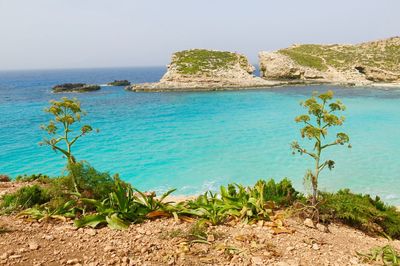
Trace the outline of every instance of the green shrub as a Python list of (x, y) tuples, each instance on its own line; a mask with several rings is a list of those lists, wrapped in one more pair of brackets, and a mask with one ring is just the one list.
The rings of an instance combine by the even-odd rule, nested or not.
[(49, 176), (39, 173), (40, 174), (24, 175), (18, 175), (15, 180), (18, 182), (29, 182), (38, 181), (42, 183), (47, 183), (51, 181), (51, 179)]
[(20, 210), (30, 208), (36, 205), (40, 205), (50, 201), (51, 198), (48, 190), (41, 187), (37, 185), (33, 185), (31, 186), (26, 186), (21, 188), (17, 191), (10, 194), (6, 194), (3, 198), (0, 207), (7, 212), (16, 210)]
[(264, 198), (269, 201), (273, 201), (275, 203), (280, 207), (289, 206), (302, 196), (293, 188), (291, 181), (285, 178), (278, 183), (277, 183), (272, 179), (267, 183), (263, 180), (257, 181), (263, 183), (264, 189)]
[[(113, 178), (109, 173), (100, 172), (98, 171), (87, 163), (80, 162), (73, 164), (69, 164), (68, 167), (69, 176), (73, 175), (76, 181), (78, 188), (81, 193), (83, 197), (97, 199), (103, 199), (107, 197), (115, 188), (115, 184)], [(74, 191), (74, 185), (72, 181), (71, 182), (72, 178), (64, 179), (64, 183), (70, 191)]]
[(325, 221), (337, 220), (370, 233), (382, 233), (386, 234), (392, 238), (400, 238), (400, 213), (396, 211), (396, 207), (385, 205), (378, 196), (374, 199), (368, 195), (356, 194), (352, 193), (347, 189), (338, 191), (337, 193), (322, 193), (323, 200), (320, 209), (321, 219)]

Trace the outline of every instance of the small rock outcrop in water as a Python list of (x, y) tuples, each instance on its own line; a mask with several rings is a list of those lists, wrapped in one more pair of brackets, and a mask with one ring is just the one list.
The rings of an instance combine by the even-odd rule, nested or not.
[(52, 88), (53, 92), (57, 93), (68, 92), (88, 92), (93, 91), (100, 90), (100, 86), (96, 85), (90, 85), (83, 83), (67, 83), (63, 84), (57, 85)]
[(177, 52), (173, 54), (172, 59), (167, 72), (158, 83), (149, 83), (137, 84), (127, 87), (128, 90), (137, 91), (180, 91), (203, 90), (211, 90), (262, 87), (270, 86), (276, 83), (272, 81), (267, 81), (253, 75), (254, 67), (248, 61), (246, 57), (240, 54), (231, 52), (200, 49), (194, 49)]
[(307, 82), (335, 83), (357, 85), (366, 85), (376, 83), (400, 83), (400, 37), (394, 37), (388, 39), (352, 45), (319, 45), (313, 44), (295, 45), (289, 48), (283, 49), (273, 52), (263, 52), (259, 53), (259, 58), (261, 77), (270, 80), (295, 80)]
[(112, 82), (107, 83), (107, 85), (114, 86), (128, 86), (132, 84), (127, 80), (115, 80)]

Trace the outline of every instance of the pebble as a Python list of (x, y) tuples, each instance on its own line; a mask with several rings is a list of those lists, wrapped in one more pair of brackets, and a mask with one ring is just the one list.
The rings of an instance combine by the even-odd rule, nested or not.
[(252, 264), (253, 265), (264, 265), (263, 260), (261, 257), (255, 257), (257, 256), (251, 258)]
[(312, 249), (317, 250), (321, 249), (320, 248), (318, 244), (316, 243), (315, 242), (312, 246)]
[(115, 248), (111, 246), (107, 246), (105, 247), (104, 248), (104, 252), (110, 252), (115, 251)]
[(76, 259), (71, 259), (66, 261), (66, 264), (69, 265), (74, 265), (79, 263), (79, 260), (75, 258)]
[(286, 248), (286, 251), (290, 252), (294, 250), (295, 248), (291, 246), (290, 246)]
[(308, 218), (304, 220), (304, 225), (307, 227), (311, 228), (315, 228), (315, 226), (312, 220)]
[(328, 227), (322, 224), (318, 223), (316, 226), (317, 229), (322, 232), (326, 233), (330, 232), (329, 231)]
[(40, 247), (40, 245), (34, 242), (32, 242), (27, 245), (29, 245), (29, 249), (32, 250), (38, 250)]
[(17, 259), (22, 257), (22, 255), (12, 255), (7, 258), (11, 259)]
[(208, 236), (207, 234), (207, 241), (210, 242), (214, 242), (215, 240), (215, 238), (213, 234), (209, 234)]
[(54, 236), (50, 235), (45, 235), (44, 234), (43, 239), (45, 239), (49, 241), (52, 241), (56, 238)]
[(95, 229), (87, 229), (86, 231), (85, 229), (85, 233), (91, 236), (95, 236), (97, 233)]

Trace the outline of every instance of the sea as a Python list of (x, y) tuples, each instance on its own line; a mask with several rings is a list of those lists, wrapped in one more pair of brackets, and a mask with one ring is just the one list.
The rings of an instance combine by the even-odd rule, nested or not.
[(52, 94), (51, 87), (57, 84), (69, 82), (81, 82), (95, 84), (105, 84), (116, 79), (127, 79), (134, 83), (158, 81), (165, 71), (164, 67), (141, 68), (5, 71), (0, 72), (0, 173), (15, 177), (24, 174), (42, 174), (57, 176), (65, 174), (65, 158), (48, 147), (38, 145), (47, 134), (39, 128), (51, 118), (44, 111), (50, 100), (65, 97), (77, 97), (88, 114), (82, 121), (99, 130), (80, 139), (73, 148), (73, 152), (78, 160), (84, 160), (100, 171), (119, 174), (122, 179), (143, 190), (151, 190), (160, 193), (176, 187), (175, 195), (194, 195), (209, 190), (217, 191), (222, 184), (235, 183), (251, 185), (260, 179), (275, 179), (290, 178), (298, 191), (307, 192), (310, 188), (303, 180), (305, 171), (314, 167), (313, 161), (305, 155), (293, 155), (289, 144), (295, 140), (312, 150), (312, 142), (301, 138), (300, 131), (301, 125), (295, 124), (294, 117), (305, 112), (299, 103), (312, 95), (314, 91), (323, 92), (331, 88), (335, 94), (348, 108), (344, 113), (346, 120), (342, 128), (331, 130), (325, 141), (332, 141), (338, 129), (349, 134), (352, 148), (337, 146), (327, 149), (322, 158), (336, 161), (335, 169), (323, 171), (320, 176), (320, 189), (324, 191), (335, 191), (342, 188), (349, 188), (354, 192), (378, 195), (387, 203), (400, 205), (400, 88), (365, 88), (322, 86), (292, 86), (249, 90), (198, 92), (138, 93), (127, 91), (122, 87), (104, 86), (98, 91), (87, 93)]

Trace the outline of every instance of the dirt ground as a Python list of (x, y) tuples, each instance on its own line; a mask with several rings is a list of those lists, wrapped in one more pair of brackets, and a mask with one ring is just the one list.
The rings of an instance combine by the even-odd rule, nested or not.
[[(205, 238), (197, 238), (190, 235), (193, 231), (193, 224), (188, 222), (177, 222), (171, 218), (152, 221), (130, 226), (128, 230), (120, 231), (112, 230), (106, 227), (99, 229), (78, 229), (70, 222), (51, 223), (47, 222), (31, 222), (12, 216), (0, 216), (0, 264), (7, 265), (281, 265), (357, 265), (362, 264), (355, 251), (364, 252), (373, 247), (388, 244), (388, 239), (370, 237), (361, 232), (342, 225), (328, 225), (329, 232), (324, 232), (326, 228), (310, 228), (304, 225), (300, 219), (291, 218), (286, 220), (286, 228), (294, 233), (282, 233), (276, 234), (272, 228), (260, 223), (256, 225), (214, 226), (208, 227)], [(400, 241), (395, 241), (391, 243), (400, 250)]]
[[(372, 237), (352, 228), (339, 224), (333, 224), (326, 226), (318, 225), (313, 227), (302, 219), (293, 217), (284, 219), (282, 224), (263, 222), (252, 225), (247, 225), (234, 223), (230, 225), (210, 226), (202, 230), (196, 229), (195, 223), (179, 221), (172, 218), (167, 218), (131, 225), (128, 230), (118, 231), (106, 227), (98, 229), (77, 229), (71, 221), (31, 221), (19, 217), (2, 215), (0, 219), (0, 265), (270, 265), (283, 266), (306, 265), (363, 265), (356, 252), (366, 253), (370, 248), (389, 244), (388, 240), (382, 237)], [(28, 183), (0, 182), (0, 195), (13, 191)], [(400, 251), (400, 241), (396, 240), (389, 243)]]

